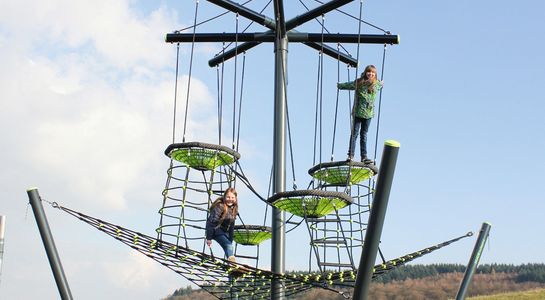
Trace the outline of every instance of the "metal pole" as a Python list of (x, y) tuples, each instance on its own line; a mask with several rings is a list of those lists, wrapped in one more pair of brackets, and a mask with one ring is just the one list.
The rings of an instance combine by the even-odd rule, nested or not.
[(353, 300), (363, 300), (367, 299), (367, 295), (372, 277), (383, 226), (389, 198), (390, 191), (393, 180), (396, 163), (400, 145), (397, 141), (389, 140), (385, 142), (375, 193), (373, 200), (367, 229), (356, 279)]
[(456, 296), (456, 300), (461, 300), (465, 299), (466, 294), (473, 275), (476, 270), (478, 264), (487, 239), (488, 238), (491, 225), (490, 223), (484, 222), (482, 225), (479, 235), (474, 248), (467, 267), (462, 281), (458, 292)]
[[(286, 57), (288, 41), (285, 37), (279, 38), (275, 44), (275, 90), (274, 113), (274, 133), (273, 156), (273, 189), (274, 193), (285, 191), (286, 131)], [(272, 272), (279, 274), (285, 273), (285, 212), (279, 209), (272, 207), (272, 245), (271, 268)], [(272, 288), (271, 299), (284, 299), (285, 295), (283, 284), (280, 280), (273, 279)]]
[(62, 266), (50, 229), (41, 201), (37, 188), (30, 188), (27, 192), (41, 236), (48, 258), (60, 295), (62, 300), (73, 300)]
[(1, 282), (2, 266), (4, 250), (4, 244), (5, 228), (5, 224), (6, 216), (0, 216), (0, 284)]

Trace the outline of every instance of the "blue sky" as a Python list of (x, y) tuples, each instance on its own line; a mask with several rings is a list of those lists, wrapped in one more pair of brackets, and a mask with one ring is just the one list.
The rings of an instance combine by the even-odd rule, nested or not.
[[(57, 298), (58, 295), (25, 191), (36, 186), (44, 199), (150, 235), (156, 227), (168, 162), (162, 151), (171, 143), (174, 88), (175, 46), (163, 42), (165, 34), (192, 24), (195, 1), (48, 1), (42, 3), (0, 0), (0, 103), (0, 140), (2, 151), (0, 175), (0, 214), (7, 216), (5, 247), (0, 286), (0, 298), (12, 299)], [(381, 245), (386, 258), (394, 258), (478, 229), (484, 221), (492, 223), (490, 239), (480, 262), (485, 263), (514, 263), (544, 262), (543, 228), (545, 155), (544, 113), (545, 59), (541, 38), (545, 35), (544, 6), (543, 2), (471, 1), (440, 2), (424, 1), (364, 1), (363, 19), (401, 36), (401, 44), (387, 47), (383, 92), (378, 157), (379, 162), (383, 140), (397, 139), (401, 144)], [(171, 271), (71, 217), (46, 206), (46, 211), (74, 297), (80, 299), (160, 299), (187, 282)], [(247, 53), (240, 150), (243, 169), (261, 193), (266, 195), (272, 154), (273, 46), (262, 45)], [(314, 116), (318, 56), (314, 50), (298, 44), (290, 45), (288, 61), (288, 98), (291, 115), (297, 185), (303, 189), (310, 180), (307, 171), (312, 165)], [(194, 60), (188, 128), (189, 140), (216, 142), (216, 71), (206, 63), (222, 46), (217, 44), (197, 44)], [(329, 160), (331, 144), (332, 108), (336, 99), (337, 61), (325, 58), (323, 84), (324, 114), (323, 161)], [(467, 263), (475, 238), (462, 241), (419, 259), (415, 263)], [(247, 191), (241, 190), (241, 214), (248, 223), (262, 223), (264, 206)], [(297, 241), (304, 238), (304, 230), (288, 235), (286, 268), (301, 268), (309, 252), (299, 253)], [(326, 27), (332, 32), (357, 33), (357, 23), (336, 12), (326, 15)], [(334, 159), (344, 159), (348, 140), (348, 118), (340, 117)], [(203, 25), (199, 32), (233, 32), (236, 23), (232, 14)], [(181, 47), (179, 104), (184, 102), (189, 64), (189, 44)], [(362, 45), (359, 56), (361, 64), (382, 64), (382, 45)], [(198, 3), (200, 20), (222, 11), (205, 1)], [(285, 5), (288, 19), (306, 11), (297, 0)], [(229, 145), (231, 137), (229, 113), (225, 113), (224, 145)], [(348, 93), (340, 92), (340, 115), (347, 116)], [(310, 22), (297, 30), (321, 32), (316, 22)], [(344, 10), (358, 16), (359, 1), (346, 5)], [(232, 102), (232, 86), (225, 83), (224, 98)], [(250, 7), (260, 9), (266, 2), (254, 0)], [(226, 77), (233, 77), (232, 62), (226, 66)], [(376, 118), (370, 129), (373, 150)], [(363, 33), (381, 33), (364, 26)], [(346, 68), (342, 65), (341, 79), (346, 80)], [(354, 56), (356, 47), (345, 45)], [(306, 1), (308, 7), (316, 7), (315, 1)], [(263, 31), (255, 24), (249, 31)], [(290, 171), (286, 187), (292, 187)]]

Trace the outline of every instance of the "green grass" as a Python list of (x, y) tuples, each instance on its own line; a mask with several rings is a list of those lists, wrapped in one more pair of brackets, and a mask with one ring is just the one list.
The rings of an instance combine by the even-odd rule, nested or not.
[(466, 298), (469, 300), (538, 300), (545, 299), (545, 289), (535, 289), (533, 290), (524, 291), (518, 292), (512, 292), (493, 295), (481, 296)]

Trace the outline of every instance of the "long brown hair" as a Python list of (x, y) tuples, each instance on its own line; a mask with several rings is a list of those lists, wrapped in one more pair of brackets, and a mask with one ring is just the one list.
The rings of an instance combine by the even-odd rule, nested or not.
[(227, 214), (227, 212), (229, 208), (226, 203), (225, 201), (227, 193), (232, 193), (235, 197), (236, 200), (232, 207), (233, 209), (233, 216), (235, 219), (238, 214), (238, 194), (234, 187), (230, 187), (224, 191), (223, 196), (216, 199), (212, 205), (212, 207), (216, 206), (217, 205), (222, 205), (222, 212), (219, 219), (218, 224), (221, 224), (225, 218)]
[[(356, 83), (356, 90), (360, 87), (367, 87), (368, 94), (369, 93), (373, 93), (373, 86), (376, 81), (378, 76), (376, 67), (373, 65), (368, 65), (361, 74)], [(367, 77), (367, 73), (368, 71), (372, 71), (375, 73), (375, 77), (371, 80)]]

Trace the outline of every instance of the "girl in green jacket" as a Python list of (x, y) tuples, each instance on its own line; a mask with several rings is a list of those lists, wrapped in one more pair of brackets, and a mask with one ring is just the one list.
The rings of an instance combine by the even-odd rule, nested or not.
[(347, 161), (352, 161), (354, 156), (356, 140), (359, 134), (361, 135), (360, 140), (360, 147), (361, 161), (368, 163), (373, 162), (367, 158), (367, 153), (366, 146), (368, 129), (372, 118), (374, 115), (374, 105), (376, 96), (378, 92), (383, 86), (383, 82), (378, 80), (376, 67), (372, 65), (368, 65), (358, 79), (354, 81), (337, 84), (338, 89), (347, 90), (356, 90), (354, 105), (352, 111), (353, 120)]

